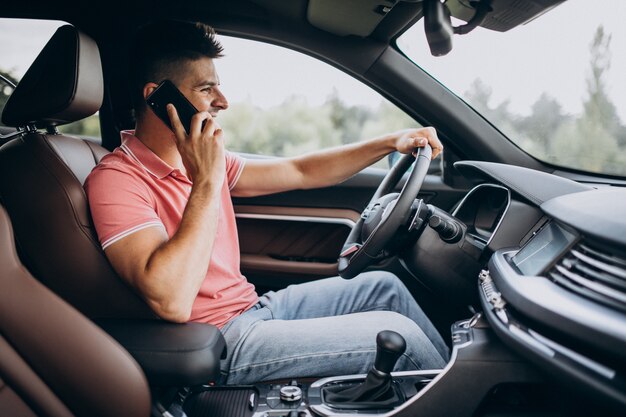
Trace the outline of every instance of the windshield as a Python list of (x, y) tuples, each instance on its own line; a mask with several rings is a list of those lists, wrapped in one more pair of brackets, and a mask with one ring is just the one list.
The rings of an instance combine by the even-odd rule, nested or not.
[[(586, 0), (569, 0), (531, 22), (503, 33), (478, 28), (469, 34), (453, 38), (453, 50), (445, 57), (433, 57), (430, 53), (421, 20), (398, 39), (398, 47), (413, 61), (453, 92), (463, 99), (520, 147), (537, 158), (556, 165), (603, 174), (626, 176), (626, 76), (626, 26), (622, 23), (626, 12), (626, 2), (619, 0), (592, 2)], [(465, 23), (456, 20), (455, 25)]]

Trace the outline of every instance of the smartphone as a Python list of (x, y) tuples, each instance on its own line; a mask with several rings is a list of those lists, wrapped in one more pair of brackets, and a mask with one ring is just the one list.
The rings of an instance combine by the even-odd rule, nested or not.
[(166, 107), (170, 103), (176, 108), (179, 118), (187, 133), (190, 132), (191, 119), (198, 111), (170, 80), (165, 80), (145, 99), (148, 105), (154, 112), (169, 128), (173, 130)]

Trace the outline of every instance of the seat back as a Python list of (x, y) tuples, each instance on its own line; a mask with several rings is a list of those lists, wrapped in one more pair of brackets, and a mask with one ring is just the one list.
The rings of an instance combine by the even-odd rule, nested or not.
[(56, 125), (72, 122), (95, 113), (102, 103), (103, 91), (102, 71), (98, 49), (94, 41), (70, 25), (59, 28), (32, 65), (7, 102), (2, 117), (3, 123), (13, 126), (28, 126), (28, 131), (0, 148), (0, 199), (8, 212), (14, 227), (19, 254), (27, 268), (43, 283), (90, 318), (150, 318), (155, 317), (147, 305), (113, 270), (100, 247), (90, 216), (86, 195), (82, 187), (85, 179), (91, 170), (108, 151), (92, 142), (54, 133), (41, 133), (34, 128), (44, 126), (50, 131), (54, 132)]
[(144, 375), (135, 361), (110, 337), (70, 306), (33, 278), (20, 262), (17, 256), (11, 224), (4, 208), (0, 205), (0, 414), (8, 416), (47, 416), (54, 417), (77, 416), (150, 416), (150, 392)]

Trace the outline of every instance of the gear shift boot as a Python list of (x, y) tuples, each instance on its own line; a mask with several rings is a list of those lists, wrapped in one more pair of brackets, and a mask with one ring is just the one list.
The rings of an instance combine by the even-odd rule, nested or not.
[(390, 377), (382, 380), (377, 377), (373, 377), (371, 371), (364, 382), (360, 383), (342, 383), (326, 386), (323, 390), (323, 402), (335, 408), (342, 409), (384, 409), (391, 408), (404, 402), (404, 396), (401, 391), (395, 384)]
[(322, 391), (324, 402), (336, 408), (353, 409), (373, 409), (390, 408), (404, 401), (404, 397), (393, 381), (390, 373), (393, 369), (398, 359), (404, 352), (406, 348), (406, 342), (400, 334), (392, 331), (382, 331), (376, 336), (377, 352), (374, 365), (361, 384), (338, 384), (325, 387)]

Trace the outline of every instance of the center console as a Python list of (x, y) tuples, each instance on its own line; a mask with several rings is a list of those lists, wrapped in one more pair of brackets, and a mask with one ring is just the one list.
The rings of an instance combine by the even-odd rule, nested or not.
[[(472, 416), (496, 386), (539, 382), (540, 378), (528, 364), (503, 346), (479, 314), (470, 319), (454, 323), (452, 330), (452, 351), (450, 360), (445, 369), (396, 372), (390, 374), (386, 388), (370, 388), (383, 386), (376, 382), (372, 383), (371, 375), (353, 375), (325, 378), (312, 382), (295, 380), (278, 383), (239, 387), (203, 387), (189, 394), (183, 403), (184, 412), (190, 417), (210, 416), (215, 417), (305, 417), (309, 416), (328, 417), (357, 416), (417, 416), (423, 417), (438, 416)], [(389, 357), (384, 354), (373, 368), (381, 367), (384, 375)], [(368, 401), (370, 395), (378, 396), (376, 401)], [(336, 393), (340, 393), (340, 401), (337, 401)]]

